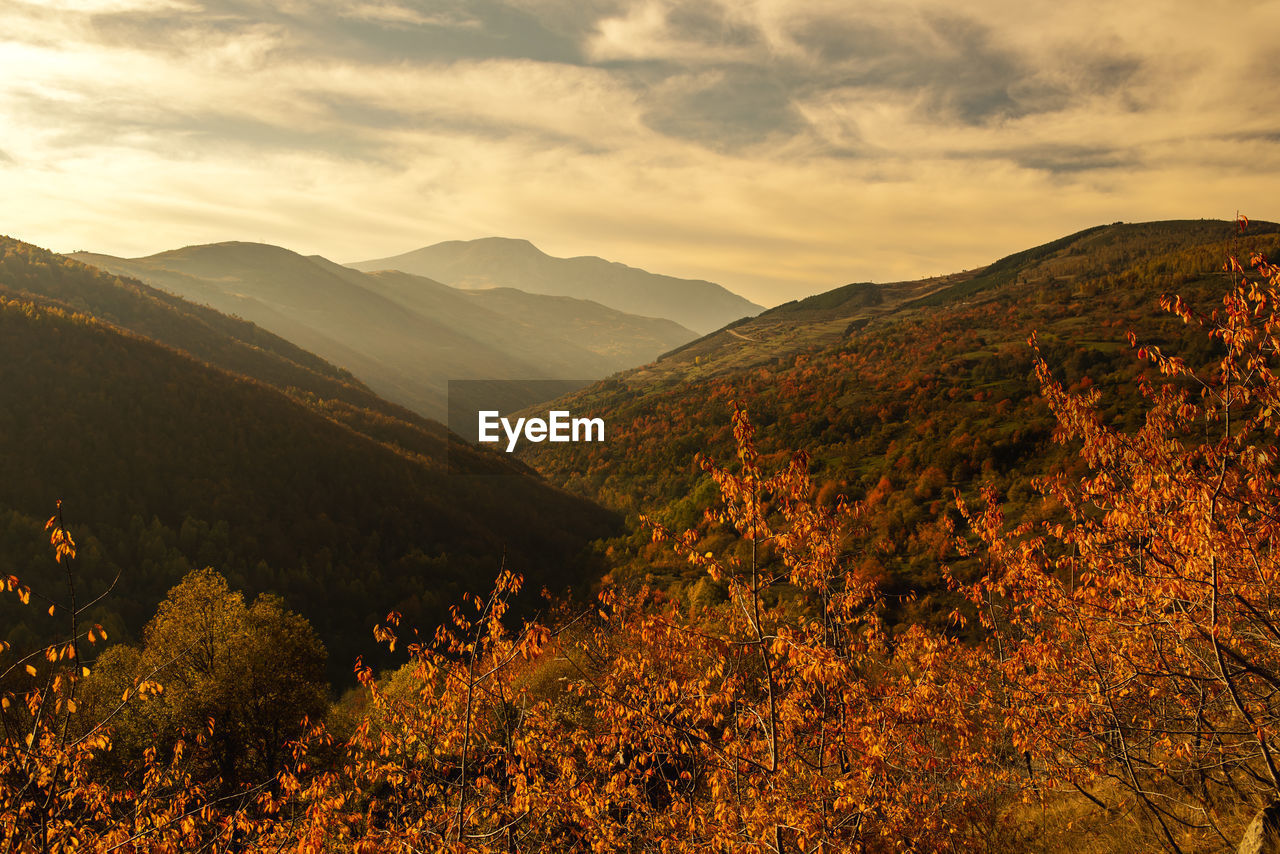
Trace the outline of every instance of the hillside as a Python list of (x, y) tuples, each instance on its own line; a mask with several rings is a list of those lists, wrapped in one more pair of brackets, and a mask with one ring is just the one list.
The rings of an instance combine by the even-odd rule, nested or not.
[(709, 281), (672, 278), (591, 256), (557, 258), (544, 253), (528, 241), (495, 237), (468, 241), (447, 241), (392, 257), (349, 264), (352, 268), (364, 271), (392, 269), (428, 277), (461, 288), (509, 287), (534, 293), (573, 297), (590, 300), (630, 314), (669, 319), (703, 334), (735, 320), (760, 312), (761, 307)]
[(349, 373), (290, 342), (240, 318), (231, 317), (131, 279), (124, 279), (11, 238), (0, 236), (0, 287), (13, 296), (50, 301), (187, 352), (202, 360), (234, 372), (245, 374), (282, 388), (291, 388), (367, 406), (380, 400)]
[[(544, 484), (505, 459), (454, 445), (445, 460), (443, 430), (385, 405), (362, 409), (356, 404), (369, 393), (300, 351), (294, 355), (317, 366), (313, 374), (217, 331), (221, 326), (249, 334), (247, 325), (152, 297), (146, 290), (13, 241), (0, 268), (0, 502), (0, 572), (17, 574), (38, 588), (58, 586), (56, 569), (40, 542), (40, 522), (60, 498), (81, 548), (78, 568), (88, 582), (81, 596), (97, 596), (118, 573), (120, 582), (95, 615), (120, 640), (134, 636), (164, 594), (189, 568), (213, 565), (246, 592), (274, 591), (314, 623), (329, 648), (332, 678), (348, 678), (355, 656), (374, 651), (370, 628), (394, 608), (413, 624), (432, 625), (464, 589), (486, 586), (503, 562), (554, 589), (582, 583), (595, 572), (586, 544), (613, 529), (610, 514)], [(30, 294), (55, 292), (85, 305), (114, 305), (115, 319), (172, 324), (170, 338), (196, 332), (192, 346), (293, 372), (293, 378), (315, 382), (317, 390), (289, 396), (257, 380), (229, 373), (174, 349)], [(49, 632), (42, 613), (4, 600), (5, 638), (21, 650)], [(345, 395), (321, 399), (327, 389)]]
[[(699, 451), (721, 460), (732, 456), (729, 417), (734, 400), (743, 404), (760, 430), (757, 441), (775, 465), (796, 449), (807, 451), (824, 501), (842, 493), (869, 506), (867, 567), (882, 578), (890, 595), (925, 594), (915, 602), (903, 599), (903, 611), (925, 621), (946, 612), (928, 597), (941, 590), (940, 564), (948, 560), (963, 568), (938, 521), (951, 505), (953, 489), (970, 495), (986, 480), (1001, 489), (1013, 512), (1038, 512), (1028, 480), (1067, 460), (1065, 450), (1051, 442), (1053, 420), (1038, 394), (1026, 338), (1036, 329), (1046, 358), (1068, 385), (1102, 389), (1107, 419), (1135, 426), (1135, 383), (1143, 368), (1126, 341), (1128, 331), (1201, 364), (1212, 355), (1200, 332), (1161, 312), (1156, 300), (1167, 291), (1211, 308), (1228, 284), (1221, 267), (1228, 256), (1280, 248), (1278, 226), (1257, 222), (1240, 238), (1231, 223), (1200, 221), (1105, 226), (1081, 232), (963, 274), (920, 282), (850, 286), (777, 308), (692, 343), (643, 368), (603, 381), (562, 401), (576, 415), (601, 415), (609, 426), (609, 441), (603, 445), (523, 446), (520, 455), (558, 484), (629, 514), (651, 513), (675, 528), (698, 526), (715, 488), (691, 463)], [(654, 575), (677, 588), (694, 579), (687, 566), (670, 562), (640, 534), (614, 547), (636, 558), (631, 573)]]
[[(550, 358), (557, 367), (557, 376), (591, 379), (651, 362), (657, 355), (689, 342), (696, 334), (673, 321), (627, 314), (588, 300), (528, 293), (512, 288), (496, 288), (464, 291), (418, 276), (392, 270), (362, 274), (366, 287), (418, 313), (475, 328), (487, 322), (505, 350), (534, 365)], [(583, 376), (573, 373), (575, 363)], [(503, 319), (501, 323), (491, 319), (490, 315)]]
[(351, 374), (253, 324), (195, 304), (132, 279), (122, 278), (29, 244), (0, 237), (0, 294), (81, 313), (186, 353), (213, 366), (260, 381), (373, 439), (432, 457), (445, 453), (445, 432), (441, 424), (426, 419), (373, 393)]
[[(649, 360), (672, 345), (694, 337), (688, 330), (666, 328), (655, 340), (651, 320), (620, 315), (611, 318), (610, 336), (623, 344), (605, 355), (567, 338), (548, 333), (531, 322), (489, 310), (464, 292), (421, 277), (372, 277), (317, 257), (305, 257), (278, 247), (247, 243), (223, 243), (189, 247), (133, 260), (82, 252), (71, 257), (115, 274), (133, 277), (189, 300), (250, 321), (346, 369), (380, 395), (432, 418), (444, 418), (448, 379), (516, 379), (553, 378), (594, 379)], [(571, 317), (578, 305), (574, 303), (558, 306)], [(595, 306), (585, 306), (588, 316), (596, 314)]]

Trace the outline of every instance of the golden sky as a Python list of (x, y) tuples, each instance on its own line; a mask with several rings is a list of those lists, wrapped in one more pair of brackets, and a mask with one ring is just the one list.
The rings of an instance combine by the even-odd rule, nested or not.
[(671, 275), (710, 279), (767, 306), (857, 280), (892, 281), (967, 269), (1097, 223), (1174, 218), (1275, 218), (1280, 162), (1280, 2), (1118, 2), (1015, 0), (861, 2), (857, 0), (443, 0), (437, 3), (390, 0), (50, 0), (0, 2), (0, 232), (60, 251), (88, 250), (131, 256), (221, 240), (263, 241), (345, 262), (382, 257), (444, 240), (499, 236), (527, 238), (553, 256), (596, 255)]

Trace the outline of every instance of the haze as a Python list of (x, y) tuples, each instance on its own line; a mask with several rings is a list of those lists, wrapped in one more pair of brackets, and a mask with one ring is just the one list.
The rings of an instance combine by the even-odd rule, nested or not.
[(573, 0), (178, 2), (139, 0), (25, 3), (8, 0), (0, 9), (0, 188), (6, 207), (0, 231), (64, 252), (86, 249), (128, 257), (222, 239), (268, 242), (342, 261), (386, 256), (440, 241), (497, 235), (526, 238), (554, 256), (597, 255), (670, 275), (710, 279), (766, 306), (858, 280), (890, 281), (961, 270), (1099, 222), (1248, 215), (1275, 219), (1280, 130), (1273, 94), (1280, 77), (1270, 38), (1280, 30), (1280, 3), (908, 2)]

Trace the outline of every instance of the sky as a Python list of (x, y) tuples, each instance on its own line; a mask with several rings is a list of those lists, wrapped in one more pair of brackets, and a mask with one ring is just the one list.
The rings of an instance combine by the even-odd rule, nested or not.
[(863, 2), (859, 0), (443, 0), (434, 3), (393, 0), (2, 0), (0, 18), (0, 233), (63, 252), (87, 250), (130, 256), (225, 240), (261, 241), (346, 263), (395, 254), (444, 240), (497, 236), (526, 238), (553, 256), (596, 255), (669, 275), (711, 279), (766, 306), (856, 281), (897, 281), (963, 270), (1098, 223), (1180, 218), (1280, 219), (1280, 64), (1274, 57), (1280, 2), (1013, 0)]

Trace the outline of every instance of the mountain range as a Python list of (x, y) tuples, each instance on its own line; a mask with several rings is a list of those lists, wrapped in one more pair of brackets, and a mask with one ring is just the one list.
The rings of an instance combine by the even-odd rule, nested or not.
[[(247, 322), (5, 237), (0, 247), (0, 572), (18, 576), (38, 590), (59, 596), (65, 575), (41, 546), (40, 521), (59, 501), (80, 547), (77, 568), (83, 602), (112, 589), (93, 615), (117, 640), (134, 638), (165, 592), (193, 568), (212, 565), (248, 594), (271, 590), (314, 624), (328, 646), (333, 681), (348, 679), (357, 656), (378, 660), (370, 629), (393, 608), (429, 631), (464, 590), (483, 589), (503, 566), (529, 575), (533, 590), (586, 584), (601, 570), (588, 545), (617, 527), (612, 514), (550, 486), (521, 464), (449, 439), (443, 426), (381, 399), (341, 369)], [(0, 602), (4, 638), (23, 650), (63, 629), (56, 619), (7, 597)]]
[[(731, 458), (730, 410), (736, 402), (749, 410), (766, 464), (805, 449), (823, 502), (841, 495), (863, 502), (866, 546), (859, 558), (904, 621), (942, 620), (951, 609), (942, 563), (963, 577), (974, 569), (952, 551), (953, 492), (973, 496), (983, 482), (995, 485), (1012, 516), (1044, 513), (1027, 484), (1030, 477), (1072, 464), (1073, 454), (1052, 442), (1053, 420), (1034, 383), (1029, 334), (1069, 388), (1101, 390), (1104, 419), (1131, 428), (1142, 423), (1136, 384), (1147, 369), (1126, 340), (1129, 333), (1203, 366), (1215, 359), (1212, 341), (1155, 305), (1163, 292), (1211, 309), (1229, 283), (1221, 271), (1225, 258), (1280, 251), (1280, 226), (1255, 222), (1243, 237), (1224, 221), (1100, 225), (1007, 257), (980, 269), (911, 282), (853, 283), (734, 322), (561, 399), (562, 408), (607, 421), (609, 441), (590, 445), (523, 445), (517, 460), (451, 441), (442, 426), (380, 396), (352, 365), (337, 366), (287, 334), (181, 299), (177, 283), (224, 305), (270, 309), (291, 332), (323, 343), (345, 315), (371, 335), (385, 322), (387, 345), (414, 347), (426, 318), (439, 325), (435, 351), (411, 350), (419, 358), (442, 359), (468, 339), (448, 326), (476, 316), (526, 322), (598, 354), (610, 345), (616, 309), (496, 288), (472, 293), (403, 272), (363, 273), (255, 243), (194, 247), (131, 262), (92, 256), (109, 273), (10, 239), (0, 247), (0, 571), (52, 580), (57, 570), (39, 548), (38, 517), (61, 497), (82, 540), (81, 562), (95, 590), (121, 579), (103, 621), (129, 638), (167, 588), (191, 566), (215, 564), (246, 592), (276, 591), (320, 628), (340, 672), (368, 648), (368, 627), (392, 607), (422, 624), (506, 560), (542, 585), (586, 584), (607, 566), (616, 579), (658, 584), (677, 597), (706, 586), (684, 562), (663, 557), (634, 519), (644, 511), (673, 528), (701, 528), (708, 550), (731, 546), (702, 517), (715, 487), (693, 463), (695, 454)], [(20, 646), (43, 631), (30, 614), (3, 605), (9, 640)], [(123, 275), (130, 266), (168, 284), (164, 291)], [(479, 355), (515, 361), (517, 349), (494, 347)]]
[(699, 333), (707, 333), (733, 321), (759, 313), (763, 308), (711, 282), (659, 275), (592, 256), (559, 258), (547, 255), (527, 240), (492, 237), (467, 241), (446, 241), (396, 256), (350, 264), (351, 268), (366, 271), (393, 269), (434, 279), (459, 288), (513, 287), (528, 292), (589, 299), (621, 311), (644, 316), (668, 318)]
[(315, 256), (306, 257), (282, 248), (263, 244), (231, 242), (187, 247), (142, 258), (129, 259), (84, 252), (69, 257), (115, 274), (132, 277), (189, 300), (250, 321), (345, 369), (383, 397), (433, 418), (444, 418), (449, 379), (556, 379), (593, 380), (642, 363), (697, 336), (673, 321), (625, 314), (594, 302), (504, 290), (471, 292), (457, 289), (426, 278), (395, 271), (366, 274)]

